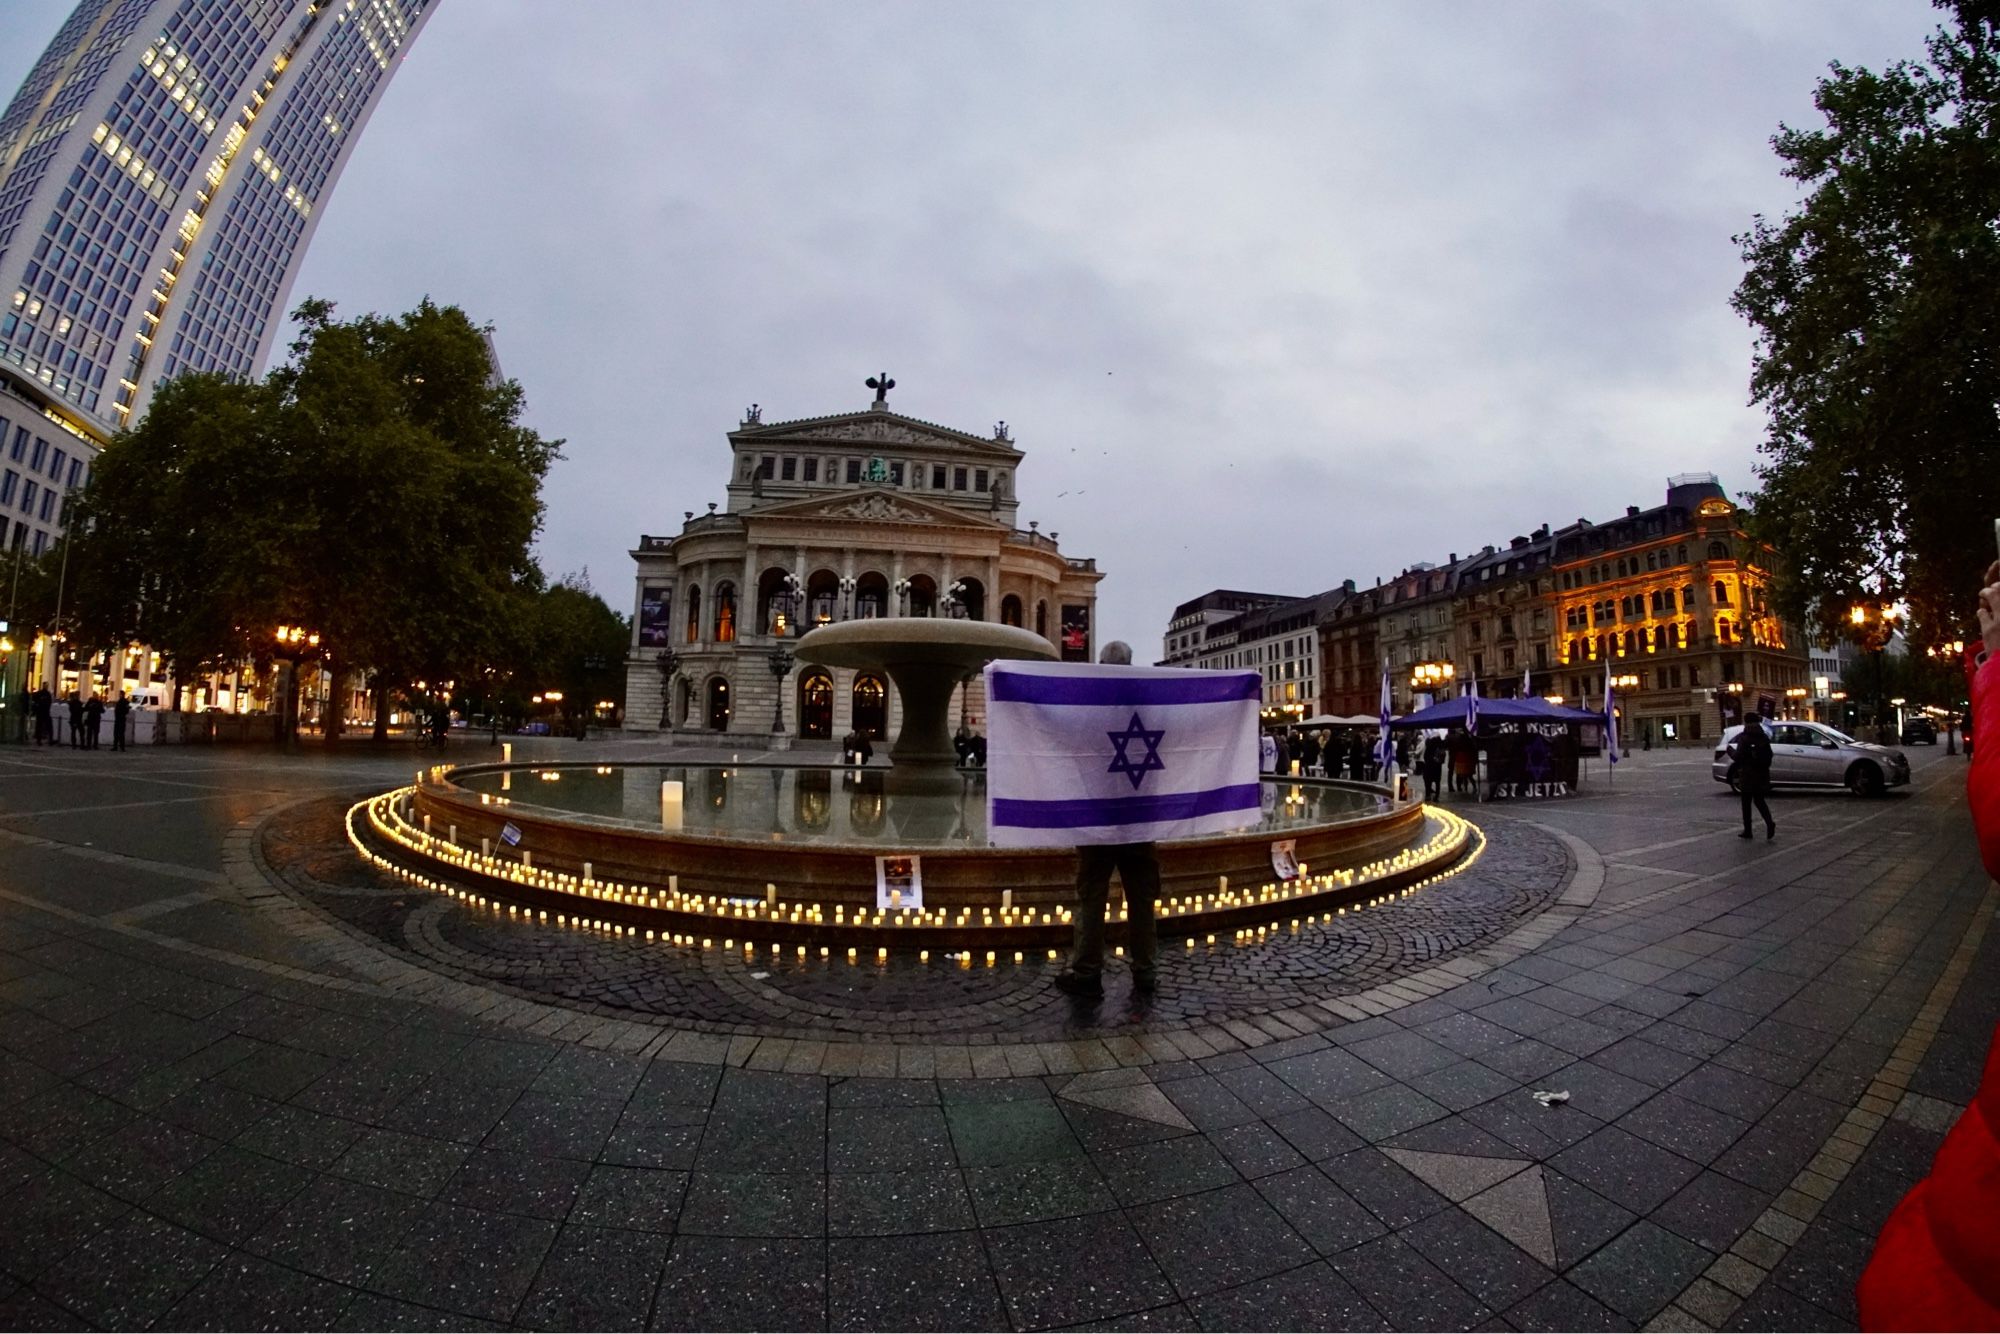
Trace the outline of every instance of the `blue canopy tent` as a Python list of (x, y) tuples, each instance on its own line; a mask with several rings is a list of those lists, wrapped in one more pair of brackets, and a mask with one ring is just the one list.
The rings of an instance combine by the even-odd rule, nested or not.
[[(1473, 778), (1475, 790), (1485, 787), (1484, 801), (1499, 797), (1536, 797), (1568, 795), (1580, 777), (1578, 765), (1582, 727), (1604, 722), (1600, 713), (1552, 704), (1540, 698), (1480, 698), (1477, 709), (1479, 740), (1467, 742), (1477, 763), (1484, 762), (1486, 782)], [(1392, 720), (1391, 727), (1404, 730), (1463, 728), (1467, 714), (1466, 698), (1450, 699)]]

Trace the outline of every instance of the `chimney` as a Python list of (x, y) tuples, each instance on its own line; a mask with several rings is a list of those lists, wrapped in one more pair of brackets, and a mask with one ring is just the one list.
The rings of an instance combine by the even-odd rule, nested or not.
[(1450, 553), (1448, 563), (1454, 565), (1460, 560), (1457, 552)]
[(1635, 505), (1628, 505), (1626, 509), (1626, 517), (1637, 517), (1640, 512), (1640, 508)]

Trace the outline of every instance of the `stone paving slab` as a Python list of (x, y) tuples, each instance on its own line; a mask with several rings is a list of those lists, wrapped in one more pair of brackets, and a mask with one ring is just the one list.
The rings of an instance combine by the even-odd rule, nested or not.
[[(1174, 1023), (1069, 1026), (1025, 1043), (996, 1031), (862, 1041), (673, 1028), (533, 999), (425, 968), (268, 889), (251, 837), (263, 819), (396, 775), (401, 762), (105, 753), (68, 757), (62, 800), (7, 803), (40, 769), (0, 771), (0, 1322), (49, 1327), (764, 1327), (1685, 1328), (1852, 1327), (1851, 1288), (1874, 1231), (1971, 1093), (2000, 990), (1995, 891), (1978, 866), (1950, 760), (1919, 753), (1916, 789), (1888, 800), (1786, 799), (1776, 843), (1741, 844), (1698, 756), (1647, 756), (1621, 768), (1617, 790), (1518, 811), (1475, 811), (1501, 843), (1559, 849), (1561, 870), (1535, 913), (1463, 951), (1358, 979), (1346, 994), (1178, 1016)], [(153, 790), (205, 794), (162, 847), (112, 854), (82, 844), (92, 821), (43, 813), (136, 800)], [(142, 889), (110, 905), (89, 888), (101, 868)], [(225, 868), (226, 885), (181, 875), (208, 860)]]

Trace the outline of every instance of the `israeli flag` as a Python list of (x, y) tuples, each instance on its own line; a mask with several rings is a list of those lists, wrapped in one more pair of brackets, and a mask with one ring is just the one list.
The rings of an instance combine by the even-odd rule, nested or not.
[(1520, 697), (1525, 699), (1533, 697), (1532, 680), (1532, 668), (1524, 667), (1520, 691)]
[(1375, 750), (1376, 759), (1385, 774), (1395, 759), (1395, 749), (1390, 730), (1392, 694), (1389, 669), (1385, 661), (1382, 673), (1380, 689), (1378, 738)]
[(1000, 847), (1068, 846), (1202, 837), (1255, 825), (1261, 815), (1258, 770), (1260, 675), (1253, 671), (1202, 671), (1066, 663), (999, 661), (985, 668), (989, 747), (986, 779), (990, 841)]
[(1467, 682), (1466, 697), (1466, 729), (1469, 734), (1476, 735), (1478, 723), (1478, 711), (1479, 695), (1477, 679), (1473, 678)]
[(1613, 765), (1619, 763), (1617, 717), (1614, 705), (1613, 691), (1609, 661), (1605, 665), (1605, 682), (1603, 716), (1603, 722), (1606, 750), (1609, 763)]

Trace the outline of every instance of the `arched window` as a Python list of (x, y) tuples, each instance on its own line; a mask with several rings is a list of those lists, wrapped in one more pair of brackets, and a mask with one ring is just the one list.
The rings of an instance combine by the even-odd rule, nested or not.
[(733, 643), (736, 639), (736, 597), (733, 583), (724, 582), (717, 585), (714, 590), (714, 639), (716, 643)]
[(1717, 618), (1717, 634), (1718, 642), (1726, 644), (1734, 641), (1734, 628), (1731, 619), (1725, 615)]
[(985, 592), (983, 583), (978, 579), (967, 576), (955, 580), (952, 588), (953, 596), (958, 605), (958, 614), (968, 620), (985, 620)]
[(1730, 554), (1728, 546), (1724, 541), (1710, 541), (1707, 551), (1709, 559), (1728, 559)]
[(936, 615), (937, 587), (931, 576), (919, 574), (909, 578), (908, 583), (906, 614), (913, 617), (931, 617)]
[(701, 594), (698, 586), (691, 586), (687, 595), (687, 614), (686, 635), (687, 643), (699, 642), (701, 621), (700, 617)]
[(1688, 549), (1686, 544), (1680, 544), (1676, 550), (1676, 564), (1686, 564), (1688, 560)]
[(1020, 598), (1012, 593), (1003, 597), (1001, 604), (1001, 624), (1020, 628), (1023, 624), (1023, 608)]
[(1716, 605), (1721, 606), (1731, 605), (1728, 584), (1720, 579), (1713, 582), (1713, 594)]
[(887, 614), (889, 586), (886, 577), (879, 572), (871, 571), (860, 576), (857, 582), (854, 613), (857, 618), (866, 619), (880, 618)]
[(770, 567), (760, 574), (757, 587), (757, 625), (767, 633), (777, 636), (792, 634), (796, 613), (788, 580), (791, 572), (780, 567)]
[(838, 616), (839, 592), (839, 578), (832, 570), (821, 569), (812, 573), (807, 582), (806, 629), (830, 623)]
[(720, 675), (709, 679), (706, 689), (706, 727), (713, 731), (727, 731), (731, 714), (729, 682)]

